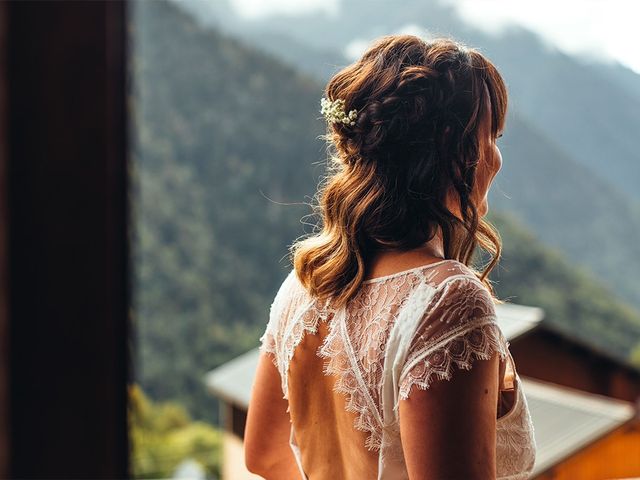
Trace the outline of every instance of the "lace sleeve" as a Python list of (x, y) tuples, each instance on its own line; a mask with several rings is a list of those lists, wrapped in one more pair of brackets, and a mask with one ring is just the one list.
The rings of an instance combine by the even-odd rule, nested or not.
[(291, 270), (288, 275), (282, 283), (271, 304), (269, 314), (269, 319), (263, 334), (260, 338), (260, 351), (271, 354), (274, 362), (277, 367), (276, 357), (279, 333), (279, 329), (286, 313), (287, 301), (290, 297), (291, 284), (294, 279), (295, 271)]
[(434, 378), (448, 380), (452, 378), (454, 367), (470, 370), (475, 359), (490, 359), (497, 351), (503, 361), (507, 357), (509, 344), (497, 322), (494, 303), (488, 290), (475, 278), (464, 276), (448, 281), (433, 298), (424, 315), (412, 340), (405, 363), (401, 371), (399, 386), (399, 397), (407, 400), (414, 385), (421, 389), (428, 389)]

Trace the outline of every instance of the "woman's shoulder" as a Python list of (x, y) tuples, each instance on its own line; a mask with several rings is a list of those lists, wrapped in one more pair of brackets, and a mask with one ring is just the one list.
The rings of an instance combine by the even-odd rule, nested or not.
[(448, 259), (440, 263), (432, 270), (426, 270), (426, 276), (427, 282), (430, 286), (443, 293), (445, 292), (450, 295), (457, 295), (478, 293), (476, 294), (483, 296), (490, 293), (487, 287), (480, 279), (478, 272), (471, 267), (455, 259)]
[(442, 265), (438, 265), (433, 276), (433, 283), (440, 287), (444, 287), (449, 282), (462, 280), (462, 284), (466, 280), (477, 281), (481, 284), (477, 274), (473, 268), (455, 259), (446, 259)]
[(287, 305), (289, 305), (294, 298), (300, 296), (300, 292), (299, 291), (301, 286), (298, 279), (294, 268), (291, 268), (284, 279), (281, 283), (275, 295), (271, 304), (271, 309), (272, 315), (276, 312), (280, 312), (286, 309)]
[[(431, 291), (435, 291), (434, 300), (443, 301), (447, 304), (473, 300), (493, 305), (493, 298), (487, 287), (480, 280), (475, 270), (461, 262), (453, 259), (445, 259), (438, 262), (421, 265), (392, 274), (364, 281), (362, 285), (368, 285), (367, 292), (375, 291), (376, 287), (385, 287), (390, 281), (401, 280), (403, 284), (413, 284), (415, 288), (408, 289), (406, 293), (426, 288)], [(291, 267), (281, 284), (271, 306), (283, 308), (287, 304), (291, 306), (308, 303), (313, 299), (298, 277), (295, 268)], [(410, 282), (405, 281), (408, 275), (415, 279)]]
[(440, 323), (444, 323), (450, 327), (459, 326), (471, 320), (477, 320), (481, 318), (495, 317), (495, 299), (487, 286), (482, 282), (474, 269), (457, 260), (451, 260), (438, 267), (437, 271), (429, 272), (429, 277), (422, 285), (426, 295), (417, 295), (415, 300), (421, 304), (419, 308), (422, 312), (423, 321), (427, 319), (432, 322), (434, 317), (438, 318)]

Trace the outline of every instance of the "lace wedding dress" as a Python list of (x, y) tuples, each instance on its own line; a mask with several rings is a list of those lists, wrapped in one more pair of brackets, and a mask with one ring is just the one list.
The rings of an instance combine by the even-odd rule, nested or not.
[(529, 408), (505, 338), (497, 323), (494, 304), (486, 288), (468, 267), (454, 260), (444, 260), (363, 282), (358, 294), (343, 308), (333, 309), (330, 301), (319, 302), (310, 296), (300, 283), (292, 270), (281, 286), (272, 304), (269, 321), (261, 341), (261, 350), (270, 354), (280, 373), (283, 397), (288, 400), (291, 423), (290, 443), (303, 479), (408, 479), (401, 445), (397, 402), (409, 398), (415, 388), (428, 389), (432, 382), (451, 379), (457, 368), (471, 370), (474, 360), (491, 358), (496, 351), (500, 357), (501, 373), (500, 403), (497, 407), (496, 479), (527, 479), (533, 468), (536, 448)]

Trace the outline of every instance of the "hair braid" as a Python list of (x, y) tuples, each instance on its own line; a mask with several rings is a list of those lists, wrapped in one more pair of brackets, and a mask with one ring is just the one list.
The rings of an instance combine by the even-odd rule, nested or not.
[[(345, 303), (354, 295), (365, 276), (365, 268), (375, 249), (382, 246), (406, 250), (424, 245), (440, 230), (443, 238), (445, 257), (455, 259), (469, 265), (478, 246), (492, 257), (489, 265), (478, 276), (493, 293), (487, 276), (498, 260), (501, 248), (499, 235), (491, 225), (479, 216), (471, 196), (482, 147), (481, 131), (490, 131), (495, 137), (505, 122), (507, 95), (504, 81), (493, 65), (478, 52), (450, 39), (438, 39), (428, 42), (409, 34), (381, 37), (366, 51), (360, 60), (340, 71), (328, 83), (325, 90), (327, 99), (344, 99), (346, 110), (356, 109), (358, 113), (354, 126), (335, 123), (328, 126), (329, 172), (317, 193), (320, 232), (294, 243), (291, 248), (295, 268), (300, 281), (317, 297), (333, 297), (338, 305)], [(456, 193), (459, 215), (449, 210), (447, 198), (451, 191)]]

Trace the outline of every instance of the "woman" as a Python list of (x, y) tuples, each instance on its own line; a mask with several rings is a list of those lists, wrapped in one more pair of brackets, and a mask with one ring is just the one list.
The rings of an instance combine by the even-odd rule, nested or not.
[[(496, 142), (504, 127), (508, 97), (504, 81), (492, 63), (477, 51), (446, 38), (427, 42), (412, 35), (383, 36), (366, 51), (360, 60), (339, 72), (328, 82), (321, 108), (327, 120), (332, 166), (318, 193), (321, 231), (292, 245), (294, 267), (276, 294), (262, 341), (261, 354), (244, 436), (247, 468), (268, 479), (526, 479), (533, 468), (536, 448), (529, 410), (507, 342), (496, 321), (493, 290), (487, 276), (500, 256), (500, 237), (483, 216), (488, 212), (487, 192), (503, 161)], [(490, 258), (481, 272), (470, 265), (477, 246)]]

